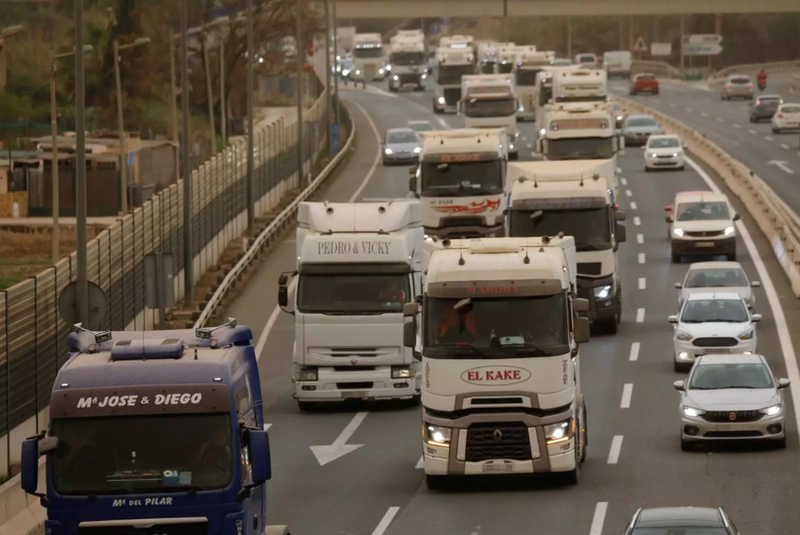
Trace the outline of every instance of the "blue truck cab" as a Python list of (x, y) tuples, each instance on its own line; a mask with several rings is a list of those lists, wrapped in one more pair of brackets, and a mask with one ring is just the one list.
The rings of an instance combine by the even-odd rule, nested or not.
[[(76, 325), (69, 338), (70, 357), (57, 375), (51, 397), (49, 427), (39, 435), (23, 441), (21, 485), (27, 493), (38, 496), (47, 511), (46, 535), (289, 535), (287, 526), (266, 526), (266, 482), (271, 476), (269, 443), (264, 424), (260, 381), (251, 330), (232, 321), (213, 329), (130, 332), (91, 332)], [(46, 493), (38, 493), (39, 457), (44, 455)]]

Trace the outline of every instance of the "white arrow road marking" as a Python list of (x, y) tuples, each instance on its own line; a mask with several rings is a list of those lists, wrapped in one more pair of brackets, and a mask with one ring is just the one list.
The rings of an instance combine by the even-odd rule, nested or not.
[(264, 431), (268, 431), (269, 429), (273, 424), (269, 423), (265, 423), (263, 426), (263, 429)]
[(788, 167), (788, 163), (789, 162), (772, 160), (767, 163), (767, 165), (772, 165), (778, 167), (788, 174), (794, 174), (794, 171), (790, 168)]
[(347, 440), (353, 435), (356, 430), (366, 417), (368, 412), (358, 412), (331, 446), (310, 446), (321, 467), (339, 458), (360, 448), (363, 444), (358, 445), (346, 444)]
[(390, 507), (387, 511), (378, 525), (372, 533), (372, 535), (383, 535), (396, 515), (399, 511), (400, 507)]
[(424, 456), (425, 455), (421, 456), (418, 462), (415, 467), (417, 469), (424, 469)]

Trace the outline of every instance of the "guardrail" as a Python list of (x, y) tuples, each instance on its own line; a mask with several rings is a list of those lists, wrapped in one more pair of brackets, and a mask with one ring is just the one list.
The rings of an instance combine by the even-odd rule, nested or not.
[(213, 317), (214, 313), (223, 301), (227, 293), (231, 290), (235, 283), (246, 271), (250, 265), (275, 238), (279, 238), (288, 226), (294, 223), (298, 206), (302, 202), (310, 198), (322, 182), (331, 174), (348, 152), (355, 138), (355, 127), (351, 124), (347, 141), (338, 153), (302, 192), (279, 214), (268, 225), (251, 244), (245, 254), (227, 274), (205, 306), (193, 328), (201, 328)]
[(662, 61), (642, 60), (632, 60), (631, 65), (631, 74), (647, 73), (651, 73), (657, 76), (662, 77), (676, 78), (680, 77), (680, 70), (667, 63)]
[(800, 217), (790, 209), (768, 185), (749, 168), (692, 128), (672, 118), (651, 108), (625, 98), (615, 97), (627, 110), (653, 115), (666, 133), (679, 135), (689, 151), (717, 173), (730, 190), (740, 199), (768, 240), (775, 255), (787, 276), (796, 297), (800, 298)]
[(791, 60), (793, 61), (772, 62), (768, 63), (748, 64), (736, 65), (724, 68), (714, 73), (711, 78), (714, 79), (723, 79), (731, 74), (750, 74), (755, 75), (762, 67), (770, 74), (785, 72), (800, 71), (800, 60)]

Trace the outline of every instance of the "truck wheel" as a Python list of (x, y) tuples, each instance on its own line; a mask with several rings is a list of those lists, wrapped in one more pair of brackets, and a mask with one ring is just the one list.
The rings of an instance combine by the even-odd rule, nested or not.
[(672, 264), (673, 263), (681, 263), (682, 257), (680, 254), (677, 254), (673, 252), (671, 255)]
[(498, 231), (495, 232), (493, 237), (496, 238), (501, 238), (506, 237), (505, 227), (501, 227)]
[(316, 403), (312, 402), (298, 401), (298, 408), (303, 412), (313, 412), (316, 407)]
[(415, 91), (422, 92), (425, 90), (425, 86), (424, 85), (420, 85), (420, 86), (415, 87)]
[(519, 156), (519, 154), (517, 153), (510, 153), (509, 155), (509, 159), (513, 161), (514, 161), (518, 160)]
[(439, 490), (445, 488), (447, 483), (447, 476), (437, 475), (426, 475), (426, 484), (429, 490)]
[(681, 451), (693, 451), (694, 449), (694, 443), (689, 441), (687, 441), (682, 438), (681, 439)]

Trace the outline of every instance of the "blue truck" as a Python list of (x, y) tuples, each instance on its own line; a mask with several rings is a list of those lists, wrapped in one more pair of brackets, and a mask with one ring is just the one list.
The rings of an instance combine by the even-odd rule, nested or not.
[[(266, 526), (266, 483), (271, 477), (269, 441), (264, 425), (260, 380), (250, 329), (231, 320), (213, 329), (130, 332), (91, 332), (76, 325), (69, 338), (69, 358), (56, 377), (51, 397), (49, 427), (40, 434), (23, 441), (21, 480), (24, 491), (38, 497), (47, 511), (45, 535), (289, 535), (287, 526)], [(45, 493), (38, 493), (39, 457), (45, 455)]]

